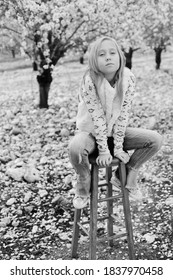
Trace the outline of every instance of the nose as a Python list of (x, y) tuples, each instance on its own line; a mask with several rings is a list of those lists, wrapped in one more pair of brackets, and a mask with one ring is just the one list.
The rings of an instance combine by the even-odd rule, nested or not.
[(108, 53), (106, 56), (106, 61), (110, 60), (110, 55)]

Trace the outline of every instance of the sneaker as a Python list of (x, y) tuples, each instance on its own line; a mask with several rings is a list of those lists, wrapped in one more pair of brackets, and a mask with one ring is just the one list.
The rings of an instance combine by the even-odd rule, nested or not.
[(86, 207), (89, 202), (89, 200), (90, 196), (81, 196), (76, 194), (73, 200), (73, 206), (77, 209), (81, 209), (85, 207)]
[(143, 199), (143, 195), (140, 189), (138, 188), (134, 188), (126, 185), (126, 187), (124, 188), (128, 189), (129, 193), (129, 199), (135, 201), (141, 201)]
[(118, 191), (122, 190), (121, 189), (121, 182), (120, 181), (115, 174), (114, 174), (111, 179), (110, 182), (115, 188), (117, 188)]

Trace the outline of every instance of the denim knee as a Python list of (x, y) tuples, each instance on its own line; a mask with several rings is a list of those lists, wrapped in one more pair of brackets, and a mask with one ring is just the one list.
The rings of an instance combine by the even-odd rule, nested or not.
[(95, 145), (93, 140), (89, 135), (87, 132), (82, 132), (77, 134), (76, 134), (72, 140), (70, 141), (69, 146), (69, 153), (70, 159), (71, 161), (77, 163), (75, 164), (79, 164), (82, 162), (82, 158), (84, 157), (86, 158), (90, 152), (94, 149)]
[(76, 164), (80, 164), (82, 160), (82, 156), (81, 156), (83, 152), (80, 146), (80, 143), (77, 142), (75, 138), (73, 138), (70, 143), (69, 146), (69, 157), (71, 162), (73, 163), (75, 162)]
[(161, 147), (163, 142), (163, 138), (162, 135), (161, 135), (157, 132), (156, 131), (152, 131), (152, 145), (156, 152), (160, 150)]

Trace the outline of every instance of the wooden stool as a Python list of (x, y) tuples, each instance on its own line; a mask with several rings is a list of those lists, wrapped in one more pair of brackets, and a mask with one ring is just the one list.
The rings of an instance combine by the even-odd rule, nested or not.
[[(97, 232), (97, 220), (102, 220), (107, 219), (107, 231), (108, 237), (105, 238), (109, 241), (109, 246), (113, 246), (113, 239), (119, 239), (120, 237), (127, 236), (128, 247), (129, 251), (129, 259), (135, 259), (133, 233), (131, 218), (129, 200), (128, 191), (125, 187), (126, 181), (126, 169), (125, 164), (116, 158), (113, 159), (111, 164), (106, 169), (106, 184), (98, 184), (98, 178), (99, 168), (104, 168), (96, 165), (96, 158), (89, 158), (91, 166), (91, 186), (90, 209), (90, 221), (80, 222), (81, 214), (81, 209), (75, 209), (74, 224), (73, 228), (72, 247), (71, 256), (73, 258), (77, 257), (77, 252), (79, 233), (80, 228), (88, 235), (90, 240), (89, 245), (89, 259), (96, 259), (96, 254)], [(113, 213), (113, 200), (118, 200), (116, 199), (122, 198), (126, 230), (126, 233), (116, 234), (113, 233), (113, 220), (117, 218)], [(112, 166), (119, 166), (119, 173), (121, 184), (121, 193), (113, 196), (112, 184), (110, 182), (112, 175)], [(107, 215), (101, 218), (97, 218), (97, 214), (98, 202), (102, 202), (107, 200)], [(98, 187), (107, 185), (107, 196), (102, 199), (98, 199)], [(83, 225), (89, 223), (90, 223), (90, 229), (89, 234)]]

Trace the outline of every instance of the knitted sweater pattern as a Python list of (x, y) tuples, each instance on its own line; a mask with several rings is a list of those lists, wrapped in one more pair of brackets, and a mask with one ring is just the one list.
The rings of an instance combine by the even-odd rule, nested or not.
[[(98, 146), (99, 154), (108, 154), (109, 152), (107, 141), (107, 136), (113, 136), (114, 142), (114, 155), (122, 150), (123, 150), (123, 145), (126, 127), (128, 122), (129, 114), (131, 108), (131, 104), (134, 96), (135, 90), (135, 78), (132, 72), (126, 67), (123, 74), (123, 101), (121, 105), (116, 106), (116, 113), (112, 112), (106, 112), (104, 107), (108, 107), (102, 105), (101, 99), (98, 95), (94, 84), (89, 74), (86, 75), (84, 83), (82, 85), (81, 90), (79, 96), (79, 101), (77, 118), (76, 122), (77, 130), (80, 131), (84, 131), (92, 134), (95, 138)], [(108, 91), (104, 93), (107, 94), (107, 99), (110, 100), (109, 92)], [(112, 116), (112, 118), (108, 117), (106, 116)], [(112, 105), (112, 111), (114, 108)], [(112, 124), (110, 128), (111, 122)], [(115, 94), (116, 97), (116, 91)]]

